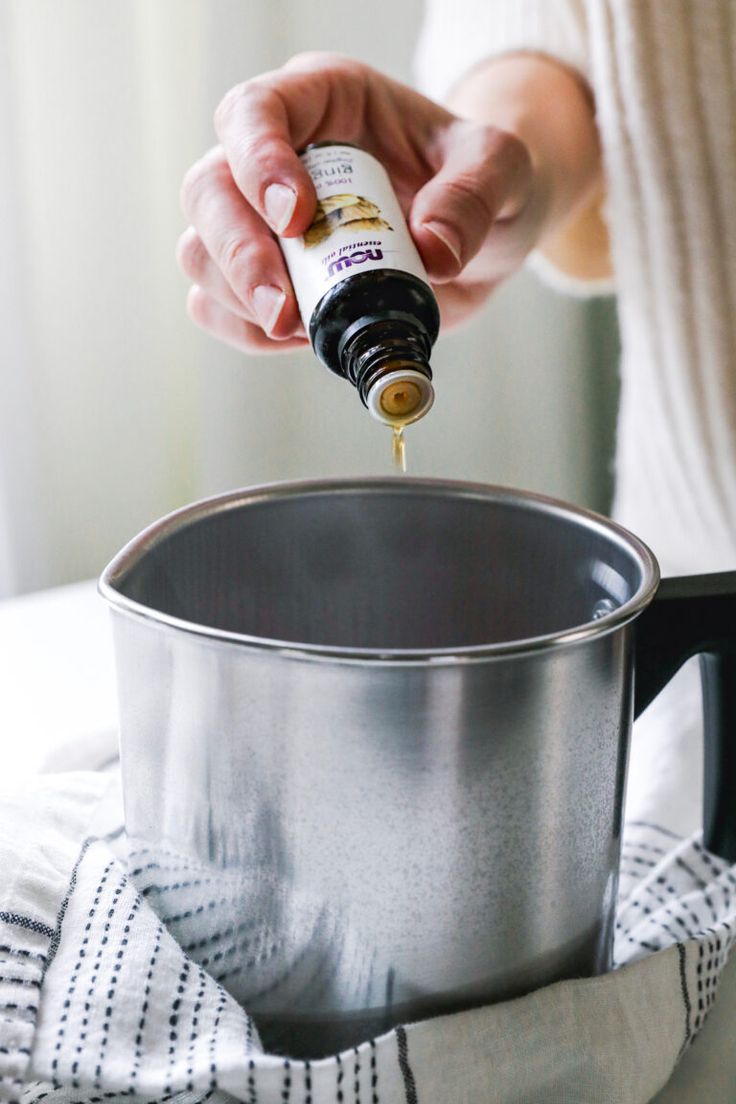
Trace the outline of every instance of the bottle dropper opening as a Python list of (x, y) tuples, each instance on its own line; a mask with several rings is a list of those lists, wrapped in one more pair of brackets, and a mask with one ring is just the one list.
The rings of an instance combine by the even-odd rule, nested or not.
[(428, 359), (432, 343), (431, 337), (421, 321), (402, 312), (387, 311), (382, 318), (362, 317), (346, 330), (340, 341), (339, 354), (344, 376), (354, 383), (362, 401), (373, 418), (391, 427), (408, 425), (418, 420), (431, 408), (434, 400), (434, 390), (431, 382), (432, 374)]
[(405, 426), (418, 420), (428, 412), (434, 402), (434, 391), (430, 379), (419, 370), (407, 367), (402, 367), (382, 373), (370, 387), (365, 399), (367, 407), (372, 417), (388, 426)]

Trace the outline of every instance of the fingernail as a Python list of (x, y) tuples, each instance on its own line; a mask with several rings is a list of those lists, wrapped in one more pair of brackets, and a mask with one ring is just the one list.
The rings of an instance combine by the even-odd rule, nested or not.
[(293, 189), (285, 185), (275, 183), (268, 186), (264, 195), (264, 205), (269, 222), (277, 233), (282, 233), (288, 225), (292, 217), (296, 203), (297, 197)]
[(450, 252), (456, 261), (459, 267), (462, 267), (461, 250), (461, 245), (454, 230), (443, 224), (441, 225), (435, 222), (423, 223), (423, 227), (439, 239)]
[(286, 299), (286, 293), (277, 287), (269, 285), (258, 285), (253, 292), (253, 306), (260, 325), (267, 334), (271, 333), (279, 318)]

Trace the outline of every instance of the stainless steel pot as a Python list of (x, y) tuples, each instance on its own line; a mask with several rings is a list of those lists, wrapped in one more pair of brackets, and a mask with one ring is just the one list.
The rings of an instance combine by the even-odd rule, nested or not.
[(672, 581), (660, 588), (655, 557), (637, 538), (603, 518), (539, 496), (478, 485), (410, 479), (280, 484), (230, 494), (182, 509), (145, 530), (114, 559), (101, 577), (100, 592), (112, 604), (119, 688), (123, 780), (133, 876), (178, 940), (252, 1012), (267, 1047), (296, 1056), (319, 1057), (404, 1022), (517, 995), (559, 979), (596, 974), (609, 968), (636, 654), (638, 711), (690, 654), (706, 649), (709, 693), (707, 832), (710, 845), (736, 860), (736, 829), (727, 785), (735, 756), (725, 737), (736, 718), (733, 638), (736, 575)]

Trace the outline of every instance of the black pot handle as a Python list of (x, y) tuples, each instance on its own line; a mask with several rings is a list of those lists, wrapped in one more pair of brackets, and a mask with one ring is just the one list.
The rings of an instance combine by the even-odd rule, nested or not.
[(636, 621), (634, 717), (638, 717), (687, 659), (699, 653), (700, 659), (704, 722), (704, 792), (703, 837), (705, 848), (731, 862), (736, 862), (736, 572), (662, 579), (653, 601)]

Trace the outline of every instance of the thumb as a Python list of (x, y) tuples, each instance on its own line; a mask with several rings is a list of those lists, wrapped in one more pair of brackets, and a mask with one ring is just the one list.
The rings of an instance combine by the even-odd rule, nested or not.
[(504, 131), (459, 120), (452, 123), (443, 136), (440, 152), (441, 165), (437, 173), (415, 196), (410, 213), (410, 228), (431, 280), (438, 283), (455, 278), (480, 249), (497, 219), (512, 219), (523, 208), (531, 188), (532, 166), (528, 149), (517, 137)]

